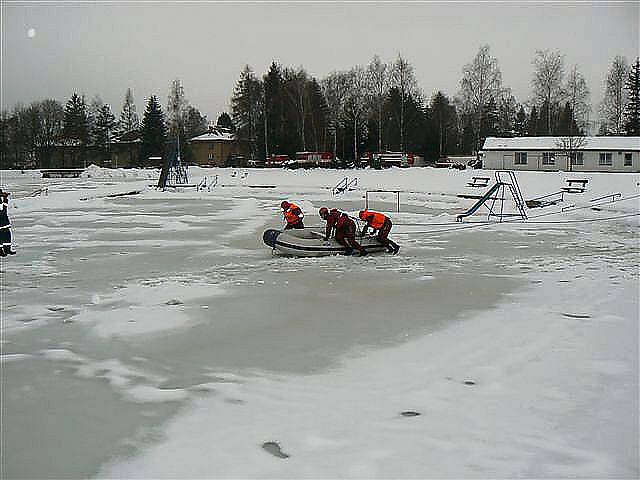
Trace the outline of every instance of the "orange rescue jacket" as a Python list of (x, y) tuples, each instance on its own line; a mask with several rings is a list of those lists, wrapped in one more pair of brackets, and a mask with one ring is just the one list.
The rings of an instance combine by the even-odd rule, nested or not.
[(289, 208), (284, 212), (284, 216), (287, 222), (287, 224), (292, 225), (297, 223), (301, 221), (302, 215), (302, 210), (298, 206), (291, 202)]
[(379, 231), (383, 226), (388, 217), (387, 218), (384, 214), (372, 211), (367, 211), (363, 216), (363, 220), (365, 220), (369, 226)]

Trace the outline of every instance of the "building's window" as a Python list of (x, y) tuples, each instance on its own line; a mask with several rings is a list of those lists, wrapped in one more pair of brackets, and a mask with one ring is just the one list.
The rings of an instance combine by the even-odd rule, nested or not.
[(625, 153), (624, 156), (624, 166), (632, 166), (632, 153)]
[(599, 154), (599, 165), (602, 166), (612, 166), (612, 153), (610, 152), (603, 152)]
[(208, 156), (208, 160), (213, 161), (214, 159), (214, 153), (212, 152), (210, 152)]
[(552, 152), (543, 152), (543, 156), (542, 163), (544, 165), (555, 165), (555, 158)]
[(584, 152), (571, 152), (571, 164), (574, 165), (584, 165)]
[(209, 150), (212, 151), (215, 149), (215, 145), (214, 143), (210, 143), (209, 146)]
[(515, 155), (514, 165), (527, 165), (527, 152), (516, 152)]

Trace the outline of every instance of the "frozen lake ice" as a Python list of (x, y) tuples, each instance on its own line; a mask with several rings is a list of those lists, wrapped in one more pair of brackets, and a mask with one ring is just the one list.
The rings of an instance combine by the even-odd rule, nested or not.
[[(638, 226), (638, 199), (562, 216), (576, 223), (481, 226), (436, 234), (433, 227), (410, 224), (448, 223), (470, 203), (457, 197), (471, 172), (407, 171), (359, 172), (361, 189), (334, 198), (328, 189), (344, 171), (282, 172), (252, 170), (244, 180), (230, 171), (192, 169), (192, 176), (218, 174), (225, 185), (209, 192), (153, 190), (144, 172), (115, 179), (99, 169), (89, 178), (48, 181), (49, 196), (26, 197), (45, 182), (30, 174), (3, 172), (2, 185), (14, 193), (10, 213), (18, 256), (2, 260), (3, 472), (7, 478), (151, 477), (324, 477), (637, 476), (638, 470)], [(372, 207), (389, 211), (396, 225), (391, 235), (403, 246), (398, 256), (295, 258), (276, 257), (261, 241), (262, 230), (279, 225), (278, 205), (283, 198), (295, 199), (307, 211), (307, 223), (320, 223), (316, 211), (323, 204), (357, 212), (365, 188), (403, 188), (402, 213), (393, 212), (395, 197), (382, 195)], [(626, 197), (637, 193), (638, 175), (592, 175), (593, 195), (621, 190)], [(564, 173), (519, 175), (525, 193), (543, 193), (550, 180), (562, 182)], [(278, 443), (287, 458), (271, 454), (264, 444)], [(140, 195), (108, 198), (104, 195), (141, 189)], [(577, 221), (625, 216), (616, 220), (581, 223)], [(401, 417), (406, 409), (421, 415)], [(272, 189), (249, 188), (252, 182)]]

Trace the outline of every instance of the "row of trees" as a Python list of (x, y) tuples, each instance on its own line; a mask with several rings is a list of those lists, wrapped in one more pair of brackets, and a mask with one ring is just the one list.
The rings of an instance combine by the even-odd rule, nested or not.
[(16, 105), (11, 113), (3, 112), (0, 118), (0, 149), (5, 168), (30, 166), (49, 167), (55, 147), (78, 147), (82, 159), (109, 164), (112, 141), (117, 139), (132, 140), (140, 139), (139, 166), (147, 166), (149, 156), (165, 157), (174, 148), (176, 137), (180, 136), (183, 156), (187, 161), (190, 154), (186, 140), (207, 130), (207, 118), (187, 102), (180, 80), (174, 80), (170, 87), (165, 115), (156, 96), (149, 97), (141, 122), (138, 115), (132, 90), (127, 89), (118, 121), (112, 111), (110, 105), (105, 103), (97, 95), (88, 105), (84, 96), (74, 93), (64, 105), (53, 99), (33, 102), (29, 105)]
[[(263, 77), (259, 78), (248, 65), (242, 70), (231, 100), (231, 114), (240, 137), (248, 141), (252, 158), (263, 158), (273, 153), (292, 153), (303, 150), (332, 150), (344, 159), (355, 159), (364, 151), (397, 150), (424, 153), (429, 159), (447, 154), (470, 154), (478, 151), (487, 136), (541, 135), (570, 136), (583, 135), (592, 129), (590, 91), (578, 66), (565, 67), (565, 56), (558, 51), (539, 50), (534, 57), (531, 96), (527, 102), (519, 103), (509, 87), (504, 86), (498, 60), (490, 54), (490, 46), (482, 46), (472, 61), (464, 66), (459, 89), (453, 99), (439, 91), (427, 99), (418, 87), (412, 65), (400, 55), (392, 63), (384, 63), (376, 55), (366, 67), (356, 66), (349, 70), (334, 72), (319, 80), (311, 76), (302, 68), (286, 68), (274, 62)], [(599, 106), (600, 124), (599, 133), (605, 135), (638, 135), (639, 60), (630, 68), (623, 57), (617, 56), (607, 76), (603, 103)]]
[(445, 150), (455, 154), (459, 150), (452, 129), (456, 126), (455, 109), (447, 96), (439, 92), (427, 103), (418, 87), (412, 66), (401, 55), (391, 64), (383, 63), (377, 55), (366, 67), (358, 66), (346, 71), (333, 72), (321, 80), (309, 75), (304, 68), (286, 68), (274, 62), (264, 76), (260, 79), (248, 65), (242, 71), (231, 100), (231, 115), (239, 137), (248, 140), (250, 147), (250, 157), (263, 158), (273, 154), (293, 154), (298, 151), (332, 151), (343, 160), (357, 158), (365, 151), (394, 150), (408, 150), (418, 152), (433, 150), (436, 154)]
[[(463, 67), (459, 88), (452, 98), (440, 90), (428, 98), (419, 88), (413, 66), (400, 55), (393, 62), (385, 63), (377, 55), (366, 65), (331, 73), (321, 80), (309, 75), (303, 67), (284, 67), (274, 62), (260, 79), (248, 65), (242, 70), (231, 99), (231, 117), (225, 113), (218, 120), (219, 125), (235, 129), (239, 138), (247, 142), (249, 158), (260, 159), (273, 154), (293, 154), (299, 150), (332, 151), (345, 161), (359, 158), (363, 152), (388, 150), (421, 153), (431, 160), (445, 155), (470, 154), (478, 151), (487, 136), (581, 135), (590, 130), (590, 90), (577, 65), (566, 70), (564, 55), (557, 51), (537, 51), (534, 60), (530, 100), (518, 103), (510, 88), (504, 85), (498, 59), (492, 56), (489, 46), (482, 46), (472, 60)], [(142, 166), (149, 157), (171, 155), (179, 137), (183, 160), (191, 161), (187, 140), (206, 131), (208, 119), (187, 101), (180, 79), (170, 85), (165, 113), (156, 97), (149, 97), (141, 123), (131, 89), (126, 92), (118, 120), (109, 107), (96, 96), (88, 105), (83, 96), (74, 93), (64, 106), (54, 99), (16, 106), (11, 113), (2, 112), (0, 146), (4, 166), (47, 166), (54, 147), (64, 145), (80, 147), (84, 156), (90, 150), (94, 158), (109, 160), (112, 139), (141, 139), (139, 159)], [(605, 135), (640, 135), (640, 62), (637, 58), (631, 67), (624, 57), (616, 56), (606, 77), (603, 102), (598, 107), (600, 122), (599, 133)]]

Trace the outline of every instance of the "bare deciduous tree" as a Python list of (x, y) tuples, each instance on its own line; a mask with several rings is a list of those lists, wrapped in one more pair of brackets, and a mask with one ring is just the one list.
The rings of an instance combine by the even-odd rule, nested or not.
[(563, 92), (562, 84), (564, 76), (564, 56), (558, 51), (538, 50), (533, 61), (534, 69), (532, 82), (533, 92), (533, 99), (536, 104), (540, 106), (547, 101), (549, 107), (547, 110), (547, 134), (551, 135), (552, 129), (552, 125), (551, 121), (553, 108), (562, 100)]
[(288, 68), (284, 70), (285, 86), (285, 90), (299, 117), (299, 121), (300, 145), (302, 150), (306, 150), (305, 125), (309, 101), (307, 84), (308, 80), (308, 75), (302, 66), (296, 70)]
[(574, 166), (578, 160), (579, 150), (585, 145), (587, 140), (585, 136), (569, 135), (559, 138), (556, 143), (556, 146), (561, 153), (560, 155), (566, 157), (566, 167), (568, 171), (572, 171)]
[(465, 114), (471, 115), (474, 120), (475, 140), (475, 148), (477, 152), (480, 147), (480, 132), (482, 128), (482, 120), (485, 107), (491, 98), (499, 98), (502, 87), (502, 78), (497, 59), (490, 55), (490, 48), (487, 44), (480, 48), (473, 61), (463, 67), (463, 75), (460, 86), (457, 102)]
[(176, 137), (183, 133), (184, 125), (184, 121), (187, 111), (188, 103), (186, 99), (181, 81), (176, 79), (171, 82), (167, 104), (167, 124), (169, 137)]
[(368, 84), (373, 105), (377, 113), (378, 135), (378, 151), (382, 151), (382, 120), (384, 101), (389, 89), (390, 73), (390, 68), (388, 64), (382, 62), (376, 54), (367, 68)]
[(392, 68), (391, 76), (392, 86), (397, 88), (400, 98), (400, 148), (404, 153), (404, 136), (405, 130), (404, 126), (405, 118), (405, 103), (409, 97), (415, 97), (419, 96), (419, 89), (415, 78), (413, 66), (399, 54)]
[(367, 76), (364, 68), (358, 65), (348, 72), (348, 78), (349, 80), (347, 94), (345, 100), (345, 112), (348, 116), (349, 120), (353, 122), (354, 136), (354, 161), (358, 163), (358, 129), (364, 122), (364, 118), (366, 114), (367, 96)]
[(624, 124), (624, 112), (627, 101), (627, 93), (625, 87), (625, 83), (629, 73), (629, 67), (625, 58), (621, 56), (616, 56), (613, 61), (605, 82), (605, 92), (603, 100), (600, 106), (600, 115), (605, 134), (624, 135), (625, 131)]
[[(566, 96), (566, 100), (570, 106), (576, 123), (578, 127), (584, 130), (587, 126), (588, 122), (588, 117), (591, 109), (589, 101), (590, 92), (587, 86), (585, 78), (579, 71), (577, 66), (574, 66), (568, 74), (566, 86), (564, 90)], [(574, 122), (570, 122), (570, 135), (577, 133), (572, 131)]]
[(337, 128), (343, 125), (345, 120), (344, 115), (345, 104), (349, 88), (349, 74), (345, 72), (333, 72), (321, 81), (322, 88), (327, 104), (330, 121), (334, 139), (333, 151), (335, 160), (336, 157), (337, 143)]

